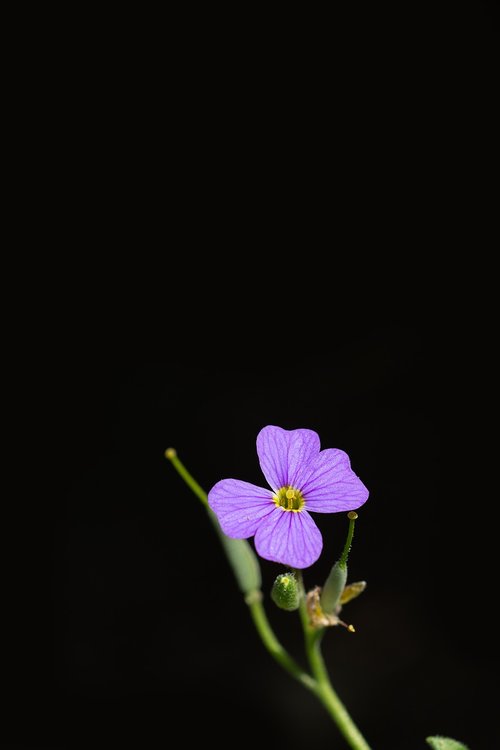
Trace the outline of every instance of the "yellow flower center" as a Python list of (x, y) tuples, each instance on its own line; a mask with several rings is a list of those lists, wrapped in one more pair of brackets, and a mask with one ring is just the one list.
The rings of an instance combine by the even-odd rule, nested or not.
[(277, 493), (274, 496), (274, 501), (277, 506), (282, 508), (287, 511), (299, 512), (303, 509), (305, 502), (301, 492), (292, 486), (287, 485), (279, 489)]

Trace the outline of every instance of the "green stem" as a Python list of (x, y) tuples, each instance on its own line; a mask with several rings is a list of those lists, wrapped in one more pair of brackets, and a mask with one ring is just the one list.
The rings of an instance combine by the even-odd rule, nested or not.
[(266, 648), (273, 657), (285, 670), (308, 689), (316, 693), (317, 689), (316, 682), (312, 679), (310, 675), (304, 672), (278, 641), (270, 625), (264, 608), (262, 604), (260, 592), (254, 592), (254, 595), (247, 595), (246, 600), (248, 605), (256, 628), (263, 643)]
[(191, 475), (179, 459), (174, 448), (170, 448), (165, 451), (166, 458), (171, 461), (172, 464), (178, 473), (193, 492), (201, 501), (208, 509), (208, 498), (207, 494)]
[(358, 516), (356, 512), (349, 512), (348, 516), (349, 518), (349, 527), (347, 536), (343, 551), (339, 562), (341, 566), (346, 567), (347, 563), (348, 556), (351, 548), (354, 531), (355, 522)]
[(300, 610), (300, 614), (305, 636), (305, 649), (312, 673), (316, 682), (315, 693), (327, 710), (352, 750), (370, 750), (369, 746), (357, 727), (331, 684), (321, 651), (321, 642), (324, 631), (313, 628), (310, 624), (306, 607), (305, 594), (301, 573), (297, 570), (299, 583), (302, 591)]

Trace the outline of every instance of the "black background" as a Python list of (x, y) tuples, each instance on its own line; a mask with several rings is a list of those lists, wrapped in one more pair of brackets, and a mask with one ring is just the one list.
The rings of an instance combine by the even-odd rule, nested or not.
[[(206, 489), (225, 476), (261, 483), (254, 438), (265, 424), (315, 429), (325, 447), (343, 448), (372, 494), (358, 521), (350, 565), (351, 580), (367, 579), (368, 590), (344, 612), (357, 634), (336, 629), (327, 635), (324, 651), (336, 687), (375, 750), (423, 750), (426, 734), (446, 734), (469, 743), (471, 750), (491, 750), (499, 743), (494, 690), (498, 666), (496, 597), (495, 466), (491, 436), (494, 429), (495, 275), (490, 266), (494, 163), (493, 124), (498, 17), (491, 3), (441, 3), (363, 10), (356, 5), (346, 24), (335, 24), (330, 42), (318, 42), (310, 76), (302, 76), (301, 38), (291, 37), (275, 79), (268, 81), (269, 101), (260, 98), (258, 80), (247, 108), (247, 81), (255, 75), (254, 56), (229, 90), (241, 108), (223, 132), (217, 125), (220, 108), (204, 64), (186, 74), (211, 99), (191, 116), (185, 104), (198, 96), (177, 72), (170, 79), (186, 96), (173, 121), (157, 120), (152, 103), (159, 90), (149, 78), (122, 77), (125, 105), (114, 123), (106, 84), (97, 119), (108, 133), (69, 139), (71, 159), (64, 158), (57, 217), (41, 211), (39, 226), (72, 261), (46, 255), (29, 269), (41, 303), (28, 307), (30, 336), (21, 336), (16, 396), (6, 389), (4, 400), (16, 410), (21, 462), (12, 503), (17, 520), (3, 531), (9, 555), (4, 596), (10, 635), (6, 638), (8, 698), (4, 728), (6, 747), (53, 748), (148, 746), (179, 737), (189, 743), (200, 729), (206, 743), (229, 748), (242, 739), (264, 746), (344, 745), (321, 706), (277, 667), (259, 641), (205, 513), (162, 455), (171, 445)], [(347, 521), (342, 516), (318, 516), (326, 547), (320, 561), (305, 574), (308, 587), (322, 582), (343, 544)], [(267, 595), (280, 566), (263, 561), (264, 590), (272, 624), (299, 660), (302, 652), (297, 617), (273, 609)], [(310, 116), (314, 137), (298, 137), (290, 122)], [(286, 121), (272, 130), (271, 104), (287, 109)], [(136, 111), (135, 85), (154, 92)], [(66, 184), (76, 174), (83, 185), (73, 194)], [(187, 54), (178, 65), (184, 74), (194, 58)], [(232, 56), (221, 57), (220, 70), (232, 69)]]

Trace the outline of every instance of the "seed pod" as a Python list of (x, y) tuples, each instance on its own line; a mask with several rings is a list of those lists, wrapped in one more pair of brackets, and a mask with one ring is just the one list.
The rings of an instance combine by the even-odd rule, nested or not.
[(320, 599), (322, 609), (324, 613), (329, 614), (334, 613), (339, 603), (346, 584), (347, 576), (347, 566), (340, 561), (337, 561), (332, 568), (323, 588)]

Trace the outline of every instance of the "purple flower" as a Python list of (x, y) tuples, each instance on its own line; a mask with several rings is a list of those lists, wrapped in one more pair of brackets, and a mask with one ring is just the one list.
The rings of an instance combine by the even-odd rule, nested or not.
[(216, 514), (222, 529), (227, 536), (234, 538), (247, 538), (255, 535), (256, 550), (261, 557), (299, 569), (312, 565), (319, 558), (322, 548), (322, 536), (309, 512), (332, 513), (357, 509), (367, 500), (369, 492), (352, 470), (347, 454), (337, 449), (320, 450), (320, 441), (317, 433), (309, 429), (285, 430), (276, 426), (265, 426), (257, 436), (257, 451), (262, 471), (272, 490), (234, 479), (227, 479), (217, 482), (208, 495), (209, 505)]

